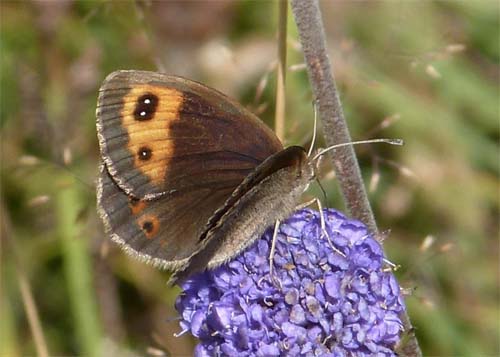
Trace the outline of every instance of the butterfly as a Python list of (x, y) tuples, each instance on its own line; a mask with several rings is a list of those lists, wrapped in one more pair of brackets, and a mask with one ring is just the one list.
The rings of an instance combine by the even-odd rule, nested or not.
[(98, 136), (102, 161), (97, 188), (98, 210), (108, 233), (128, 253), (156, 266), (176, 271), (183, 271), (186, 276), (195, 271), (216, 267), (231, 259), (255, 241), (273, 223), (290, 215), (300, 200), (300, 196), (314, 177), (314, 168), (304, 149), (298, 146), (284, 148), (274, 132), (252, 113), (236, 102), (216, 90), (187, 79), (154, 72), (130, 70), (114, 72), (106, 78), (100, 89), (96, 114)]
[(315, 176), (315, 164), (320, 154), (311, 159), (305, 149), (299, 146), (284, 148), (272, 130), (253, 114), (235, 101), (216, 90), (184, 78), (154, 72), (130, 70), (114, 72), (107, 77), (100, 88), (96, 113), (96, 124), (102, 162), (97, 187), (98, 210), (108, 233), (127, 253), (158, 267), (173, 270), (176, 277), (184, 279), (196, 271), (214, 268), (232, 259), (262, 235), (267, 228), (277, 221), (288, 217), (295, 209), (303, 193)]

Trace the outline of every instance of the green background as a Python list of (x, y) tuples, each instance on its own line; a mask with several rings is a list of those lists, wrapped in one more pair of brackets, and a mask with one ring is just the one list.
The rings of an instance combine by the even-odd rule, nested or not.
[[(0, 105), (1, 165), (1, 257), (0, 356), (35, 355), (35, 340), (28, 323), (29, 310), (23, 302), (21, 289), (31, 290), (40, 319), (40, 327), (50, 355), (142, 355), (164, 349), (173, 355), (190, 355), (194, 341), (187, 336), (177, 338), (172, 335), (180, 331), (173, 306), (178, 289), (167, 289), (168, 275), (130, 259), (108, 241), (95, 209), (95, 181), (99, 158), (95, 129), (95, 106), (98, 89), (106, 74), (118, 69), (160, 70), (201, 81), (238, 99), (272, 126), (274, 114), (277, 6), (275, 2), (212, 1), (208, 2), (2, 1), (0, 5), (1, 101)], [(402, 266), (396, 274), (406, 293), (409, 313), (425, 355), (499, 355), (499, 81), (499, 3), (495, 1), (391, 1), (321, 1), (335, 76), (353, 139), (396, 137), (405, 139), (405, 147), (370, 145), (356, 148), (380, 230), (392, 230), (384, 244), (390, 260)], [(291, 13), (288, 43), (287, 107), (285, 144), (309, 145), (313, 121), (312, 98)], [(325, 162), (321, 176), (328, 193), (328, 206), (344, 209), (329, 164)], [(314, 186), (303, 198), (321, 194)], [(261, 96), (256, 88), (268, 81)], [(423, 247), (424, 239), (434, 244)]]

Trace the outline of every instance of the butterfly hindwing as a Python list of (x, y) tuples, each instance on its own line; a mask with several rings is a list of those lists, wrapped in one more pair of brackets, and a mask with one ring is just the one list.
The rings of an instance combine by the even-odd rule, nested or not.
[(121, 245), (128, 253), (162, 268), (175, 269), (184, 264), (186, 260), (197, 248), (200, 234), (213, 211), (225, 201), (232, 191), (232, 187), (206, 187), (149, 200), (141, 200), (128, 195), (115, 183), (104, 165), (101, 165), (97, 195), (99, 211), (108, 232), (114, 241)]

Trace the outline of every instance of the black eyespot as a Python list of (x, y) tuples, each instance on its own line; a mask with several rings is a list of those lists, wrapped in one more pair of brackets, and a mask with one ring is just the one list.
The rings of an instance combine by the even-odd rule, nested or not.
[(153, 222), (149, 221), (145, 221), (142, 226), (142, 229), (147, 233), (152, 233), (154, 226)]
[(143, 147), (141, 147), (138, 151), (138, 156), (141, 161), (145, 161), (149, 160), (152, 156), (152, 150), (149, 148), (145, 146)]
[(157, 109), (159, 100), (157, 96), (151, 93), (147, 93), (139, 97), (134, 111), (134, 116), (135, 120), (141, 121), (148, 120), (152, 119)]

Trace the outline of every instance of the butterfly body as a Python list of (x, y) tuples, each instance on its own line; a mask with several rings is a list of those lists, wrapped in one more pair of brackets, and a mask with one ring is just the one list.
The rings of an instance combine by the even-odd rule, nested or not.
[(186, 79), (146, 71), (117, 71), (107, 77), (100, 90), (97, 112), (97, 128), (102, 160), (98, 185), (98, 205), (101, 216), (112, 239), (124, 247), (126, 251), (155, 265), (174, 270), (184, 277), (195, 271), (217, 266), (233, 257), (255, 240), (276, 220), (286, 218), (298, 203), (300, 196), (314, 176), (314, 168), (302, 147), (293, 147), (284, 149), (275, 135), (266, 125), (240, 105), (216, 90)]

